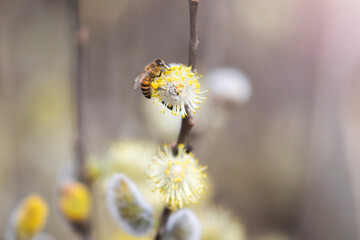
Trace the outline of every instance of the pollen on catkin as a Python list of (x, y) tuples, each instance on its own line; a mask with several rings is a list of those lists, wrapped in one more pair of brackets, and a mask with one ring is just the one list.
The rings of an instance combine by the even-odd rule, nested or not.
[(205, 193), (208, 187), (205, 180), (207, 176), (204, 172), (207, 167), (199, 165), (198, 162), (193, 153), (187, 153), (183, 144), (178, 145), (178, 154), (174, 157), (170, 145), (164, 145), (163, 150), (160, 150), (158, 155), (153, 157), (148, 167), (147, 177), (153, 182), (154, 190), (158, 190), (162, 194), (162, 198), (166, 205), (173, 210), (179, 209), (192, 203), (198, 203), (199, 201)]
[(196, 110), (200, 109), (199, 104), (203, 102), (207, 98), (200, 95), (207, 91), (200, 91), (200, 85), (198, 81), (202, 76), (201, 76), (196, 73), (192, 72), (192, 68), (181, 64), (170, 64), (171, 67), (165, 72), (161, 76), (154, 79), (154, 83), (157, 84), (158, 88), (154, 90), (152, 96), (156, 99), (155, 103), (159, 104), (160, 103), (164, 105), (161, 112), (165, 112), (166, 108), (170, 109), (173, 115), (177, 116), (181, 114), (182, 118), (188, 115), (186, 105), (191, 112), (196, 113)]

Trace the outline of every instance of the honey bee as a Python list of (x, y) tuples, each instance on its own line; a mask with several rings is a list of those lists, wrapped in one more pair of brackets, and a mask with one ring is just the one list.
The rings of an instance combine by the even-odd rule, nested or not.
[(150, 99), (152, 95), (152, 88), (157, 89), (158, 89), (158, 85), (152, 84), (155, 77), (160, 77), (163, 72), (167, 71), (167, 67), (171, 67), (161, 59), (155, 59), (154, 61), (148, 64), (145, 68), (144, 72), (141, 74), (135, 79), (135, 83), (134, 88), (135, 89), (141, 85), (141, 90), (143, 94), (146, 98)]

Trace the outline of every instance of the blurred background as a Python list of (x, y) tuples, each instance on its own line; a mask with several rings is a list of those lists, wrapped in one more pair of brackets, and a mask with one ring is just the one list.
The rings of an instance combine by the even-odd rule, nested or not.
[[(250, 239), (331, 239), (354, 240), (360, 237), (360, 55), (360, 2), (356, 0), (337, 1), (333, 0), (202, 0), (199, 5), (198, 22), (200, 44), (198, 53), (197, 70), (204, 76), (200, 83), (211, 92), (196, 118), (197, 124), (193, 129), (191, 143), (202, 164), (207, 165), (215, 202), (229, 209), (241, 220)], [(46, 230), (58, 239), (77, 239), (58, 212), (53, 201), (58, 172), (64, 164), (74, 159), (74, 145), (76, 114), (74, 83), (76, 75), (76, 40), (75, 13), (70, 0), (0, 0), (0, 235), (3, 236), (11, 213), (21, 199), (35, 191), (45, 197), (51, 208)], [(189, 34), (188, 1), (142, 0), (86, 0), (81, 2), (81, 21), (89, 35), (84, 52), (86, 80), (82, 89), (84, 100), (85, 153), (87, 157), (104, 155), (113, 141), (142, 140), (158, 145), (176, 140), (181, 119), (159, 114), (160, 108), (151, 104), (139, 91), (133, 91), (133, 81), (148, 62), (159, 56), (167, 62), (187, 63)], [(239, 81), (246, 81), (245, 90), (239, 85), (239, 94), (247, 95), (236, 99), (227, 99), (226, 88), (234, 89), (224, 81), (228, 76), (226, 71), (210, 79), (213, 71), (224, 66), (243, 73)], [(225, 87), (225, 93), (217, 92), (220, 86)]]

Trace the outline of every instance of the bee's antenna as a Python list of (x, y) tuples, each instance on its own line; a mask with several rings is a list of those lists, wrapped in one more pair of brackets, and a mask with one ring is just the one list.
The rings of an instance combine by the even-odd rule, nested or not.
[(170, 67), (170, 65), (166, 63), (164, 64), (166, 64), (169, 69)]

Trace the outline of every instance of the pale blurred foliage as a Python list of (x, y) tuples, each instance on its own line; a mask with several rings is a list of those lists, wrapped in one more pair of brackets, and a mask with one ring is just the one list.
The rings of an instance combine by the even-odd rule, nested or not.
[[(209, 175), (213, 178), (216, 202), (220, 202), (242, 218), (250, 236), (257, 236), (267, 230), (275, 229), (300, 239), (358, 239), (359, 227), (354, 218), (360, 219), (359, 126), (359, 32), (354, 23), (359, 22), (360, 5), (357, 0), (334, 1), (324, 0), (305, 1), (297, 0), (207, 0), (201, 2), (198, 19), (200, 44), (197, 70), (206, 76), (209, 71), (220, 66), (231, 66), (242, 70), (249, 78), (253, 87), (253, 94), (247, 105), (214, 109), (205, 104), (196, 119), (197, 123), (192, 132), (194, 151), (202, 162), (209, 166)], [(5, 228), (8, 218), (20, 199), (32, 192), (40, 192), (48, 202), (53, 200), (57, 172), (63, 164), (73, 159), (74, 119), (73, 93), (71, 87), (75, 62), (73, 17), (67, 1), (5, 0), (0, 2), (0, 160), (1, 167), (0, 174), (0, 233)], [(151, 120), (161, 116), (155, 109), (150, 117), (143, 108), (147, 109), (141, 93), (133, 90), (133, 80), (153, 58), (160, 57), (169, 62), (187, 62), (188, 36), (187, 1), (177, 1), (111, 0), (101, 1), (82, 1), (83, 22), (90, 28), (90, 40), (87, 46), (88, 79), (85, 85), (85, 106), (86, 150), (89, 156), (101, 156), (114, 139), (152, 139), (154, 146), (175, 140), (177, 133), (172, 127), (179, 123), (163, 125), (162, 120)], [(116, 235), (118, 228), (102, 207), (103, 196), (100, 190), (96, 190), (94, 228), (95, 234), (103, 239), (123, 239)], [(76, 239), (52, 203), (46, 230), (59, 239)], [(94, 188), (104, 188), (99, 182)], [(138, 187), (147, 189), (145, 182)]]
[(218, 240), (222, 239), (233, 240), (247, 240), (246, 228), (243, 223), (239, 220), (227, 209), (209, 203), (199, 206), (195, 211), (199, 219), (202, 226), (202, 240)]
[(145, 182), (145, 172), (147, 168), (149, 160), (151, 159), (152, 155), (156, 154), (158, 147), (156, 144), (150, 141), (140, 140), (137, 141), (133, 140), (128, 140), (126, 141), (116, 141), (110, 144), (109, 150), (105, 154), (102, 161), (101, 161), (104, 165), (104, 175), (111, 177), (115, 173), (123, 172), (132, 179), (137, 182)]
[(115, 173), (124, 173), (133, 181), (137, 184), (140, 191), (148, 202), (149, 201), (156, 210), (160, 211), (162, 206), (161, 199), (161, 195), (152, 191), (152, 186), (150, 181), (146, 178), (145, 173), (151, 157), (157, 152), (158, 146), (149, 141), (141, 140), (139, 141), (130, 140), (126, 141), (117, 141), (112, 143), (109, 149), (101, 159), (101, 174), (100, 183), (103, 192), (108, 188), (108, 181)]

